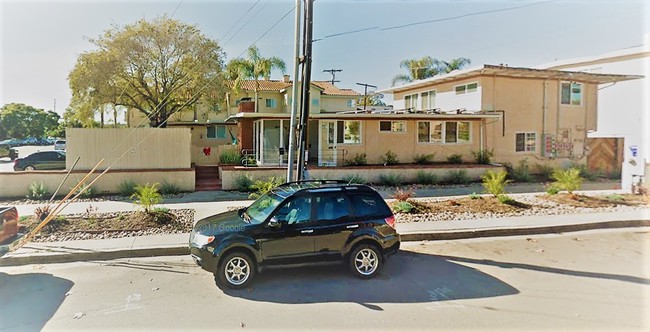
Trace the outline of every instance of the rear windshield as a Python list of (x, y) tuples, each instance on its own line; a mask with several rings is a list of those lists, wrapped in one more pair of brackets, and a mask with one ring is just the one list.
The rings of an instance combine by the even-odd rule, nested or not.
[(65, 144), (65, 141), (63, 140), (59, 140), (54, 143), (56, 144)]
[(352, 205), (354, 212), (357, 217), (370, 218), (384, 218), (392, 214), (390, 210), (384, 200), (377, 194), (369, 194), (358, 194), (350, 195)]

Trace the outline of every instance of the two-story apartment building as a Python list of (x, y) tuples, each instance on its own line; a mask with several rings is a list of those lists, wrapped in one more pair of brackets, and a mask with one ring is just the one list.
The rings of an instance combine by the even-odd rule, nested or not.
[(417, 153), (436, 153), (436, 160), (451, 154), (462, 154), (465, 161), (472, 158), (470, 152), (486, 149), (494, 149), (494, 161), (515, 163), (527, 157), (530, 162), (546, 162), (559, 166), (566, 166), (574, 162), (584, 163), (588, 152), (586, 143), (587, 133), (596, 129), (597, 119), (597, 91), (600, 84), (611, 83), (640, 78), (633, 75), (617, 75), (489, 65), (484, 65), (381, 90), (380, 93), (391, 93), (394, 97), (394, 108), (412, 116), (422, 116), (427, 118), (410, 118), (396, 114), (395, 119), (404, 123), (402, 156)]

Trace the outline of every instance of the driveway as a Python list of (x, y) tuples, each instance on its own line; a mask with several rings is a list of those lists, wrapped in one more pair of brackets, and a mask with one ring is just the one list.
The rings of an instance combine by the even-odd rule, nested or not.
[[(14, 148), (18, 151), (19, 158), (25, 157), (35, 152), (44, 151), (50, 151), (54, 150), (54, 145), (40, 146), (33, 146), (29, 145), (27, 146), (23, 146)], [(7, 157), (3, 158), (0, 158), (0, 172), (13, 172), (13, 162)]]

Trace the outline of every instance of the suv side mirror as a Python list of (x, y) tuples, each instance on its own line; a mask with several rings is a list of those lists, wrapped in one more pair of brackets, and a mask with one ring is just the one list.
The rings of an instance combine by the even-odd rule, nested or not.
[(268, 225), (270, 228), (279, 229), (281, 226), (280, 222), (279, 222), (275, 216), (269, 220)]

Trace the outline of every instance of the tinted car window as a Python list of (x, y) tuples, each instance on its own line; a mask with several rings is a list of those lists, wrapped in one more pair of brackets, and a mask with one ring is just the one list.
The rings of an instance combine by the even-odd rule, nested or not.
[(289, 224), (296, 224), (308, 222), (310, 220), (311, 210), (311, 197), (305, 196), (303, 197), (297, 197), (288, 201), (282, 206), (278, 209), (275, 215), (276, 219), (281, 222), (285, 222)]
[(55, 161), (60, 159), (60, 154), (56, 152), (44, 152), (40, 158), (39, 156), (39, 160), (50, 161)]
[(315, 217), (317, 221), (335, 221), (350, 215), (349, 204), (348, 198), (343, 195), (327, 195), (325, 196), (320, 196), (316, 197), (316, 215)]
[(381, 197), (377, 195), (363, 194), (357, 195), (351, 195), (351, 201), (354, 212), (357, 217), (368, 218), (379, 217), (379, 218), (387, 216), (392, 214)]

